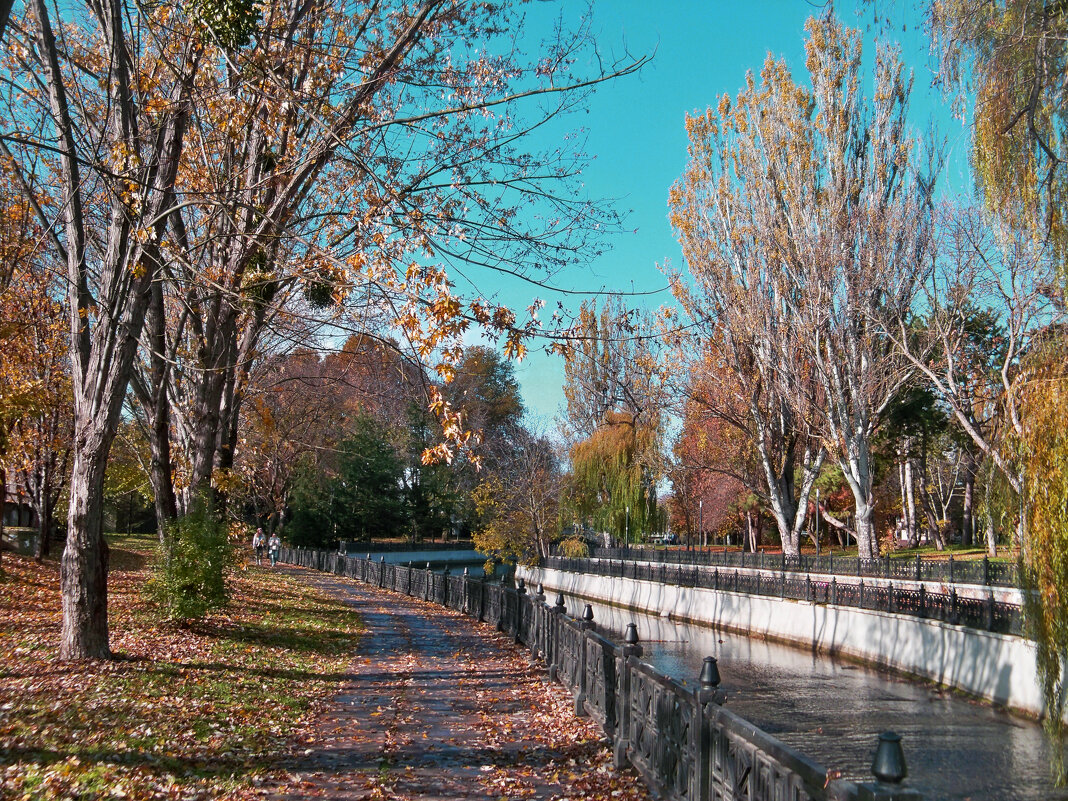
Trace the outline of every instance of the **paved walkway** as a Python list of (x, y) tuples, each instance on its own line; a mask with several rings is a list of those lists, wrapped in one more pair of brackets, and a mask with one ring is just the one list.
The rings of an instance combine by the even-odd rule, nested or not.
[(434, 604), (333, 576), (297, 570), (306, 580), (357, 607), (367, 628), (349, 677), (305, 748), (306, 757), (290, 769), (290, 783), (273, 791), (271, 798), (418, 799), (428, 801), (463, 799), (647, 799), (646, 791), (632, 771), (614, 773), (607, 744), (595, 723), (572, 717), (570, 695), (547, 679), (543, 668), (531, 664), (525, 652), (488, 626)]

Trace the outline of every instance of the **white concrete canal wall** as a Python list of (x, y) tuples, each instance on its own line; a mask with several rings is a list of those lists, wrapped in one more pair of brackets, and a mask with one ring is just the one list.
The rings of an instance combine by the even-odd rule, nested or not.
[(542, 583), (547, 594), (559, 592), (651, 614), (736, 631), (747, 635), (777, 639), (825, 653), (840, 654), (930, 680), (1032, 715), (1040, 715), (1043, 707), (1036, 674), (1035, 644), (1025, 638), (988, 632), (915, 617), (785, 599), (671, 585), (654, 582), (544, 569), (520, 567), (517, 572), (532, 588)]

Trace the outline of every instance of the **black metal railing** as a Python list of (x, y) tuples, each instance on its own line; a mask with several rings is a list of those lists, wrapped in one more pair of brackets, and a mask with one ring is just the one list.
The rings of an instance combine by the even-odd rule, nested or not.
[[(591, 716), (611, 740), (617, 768), (630, 763), (659, 797), (680, 801), (856, 801), (877, 798), (887, 801), (922, 801), (922, 795), (897, 783), (904, 775), (882, 776), (886, 782), (857, 783), (838, 776), (724, 708), (713, 660), (709, 657), (696, 687), (687, 687), (640, 660), (642, 652), (633, 623), (623, 644), (617, 644), (597, 633), (590, 607), (578, 621), (565, 614), (562, 594), (551, 607), (541, 592), (531, 596), (521, 582), (514, 588), (482, 578), (445, 574), (322, 551), (282, 548), (280, 561), (355, 579), (449, 607), (486, 622), (525, 645), (573, 695), (576, 714)], [(882, 736), (878, 748), (887, 747)]]
[(774, 569), (771, 563), (759, 571), (681, 564), (550, 557), (542, 560), (542, 566), (549, 569), (663, 583), (679, 586), (781, 598), (907, 615), (1004, 634), (1024, 635), (1024, 624), (1021, 606), (996, 601), (991, 590), (980, 598), (958, 594), (952, 584), (948, 593), (927, 592), (922, 583), (918, 588), (897, 586), (892, 582), (865, 582), (863, 576), (850, 581), (815, 579), (810, 575)]
[(1004, 587), (1020, 587), (1018, 565), (1014, 562), (988, 559), (972, 560), (925, 558), (919, 555), (911, 558), (892, 558), (888, 556), (869, 560), (846, 556), (814, 555), (787, 556), (781, 553), (672, 549), (634, 548), (598, 548), (590, 549), (590, 558), (617, 561), (728, 568), (746, 568), (817, 574), (978, 585)]
[(438, 551), (462, 551), (475, 550), (474, 543), (468, 539), (448, 543), (432, 542), (382, 542), (360, 541), (342, 541), (339, 547), (339, 554), (369, 554), (419, 552), (432, 553)]

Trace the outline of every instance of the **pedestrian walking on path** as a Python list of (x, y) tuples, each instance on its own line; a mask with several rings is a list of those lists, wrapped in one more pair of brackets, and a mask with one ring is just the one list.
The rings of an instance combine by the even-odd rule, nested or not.
[(308, 581), (345, 600), (359, 611), (365, 627), (353, 666), (331, 708), (319, 719), (289, 771), (288, 783), (264, 792), (271, 799), (321, 798), (456, 801), (463, 799), (609, 799), (619, 801), (650, 798), (634, 770), (614, 771), (606, 738), (594, 722), (573, 717), (571, 697), (507, 637), (491, 628), (438, 605), (314, 571), (292, 569)]
[(268, 542), (268, 547), (271, 565), (273, 567), (275, 566), (279, 557), (281, 545), (281, 542), (277, 532), (273, 532)]
[(256, 561), (257, 565), (261, 565), (264, 549), (267, 544), (267, 538), (262, 528), (257, 528), (253, 538), (252, 545), (256, 554)]

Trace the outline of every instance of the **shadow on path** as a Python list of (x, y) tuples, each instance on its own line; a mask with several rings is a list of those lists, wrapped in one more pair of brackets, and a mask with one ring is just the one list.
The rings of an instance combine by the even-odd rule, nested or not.
[(487, 627), (441, 606), (327, 575), (292, 568), (293, 573), (358, 609), (366, 628), (349, 675), (340, 684), (340, 693), (318, 722), (300, 757), (283, 764), (289, 781), (266, 792), (272, 798), (419, 799), (423, 801), (474, 799), (649, 798), (634, 772), (613, 772), (608, 746), (596, 724), (571, 716), (571, 700), (563, 689), (549, 681), (509, 639)]

